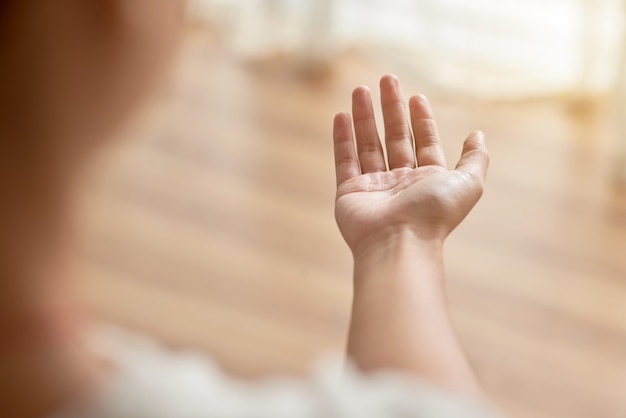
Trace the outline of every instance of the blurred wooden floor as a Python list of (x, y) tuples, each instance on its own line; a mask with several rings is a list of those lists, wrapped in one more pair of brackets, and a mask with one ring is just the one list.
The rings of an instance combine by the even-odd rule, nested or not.
[[(289, 72), (246, 67), (235, 63), (202, 32), (193, 32), (185, 42), (174, 80), (163, 95), (159, 117), (127, 134), (135, 139), (121, 145), (107, 158), (87, 194), (81, 294), (96, 317), (154, 335), (170, 344), (207, 350), (231, 372), (254, 377), (274, 372), (303, 373), (322, 352), (344, 348), (351, 296), (351, 258), (333, 222), (334, 175), (331, 148), (331, 118), (336, 111), (349, 109), (350, 90), (361, 83), (376, 87), (379, 75), (396, 71), (407, 93), (420, 91), (417, 81), (396, 69), (348, 58), (341, 60), (332, 78), (306, 82)], [(486, 131), (492, 162), (485, 197), (448, 242), (446, 254), (451, 307), (461, 338), (487, 391), (513, 417), (626, 417), (626, 194), (610, 182), (613, 166), (612, 131), (602, 110), (584, 112), (553, 102), (492, 105), (433, 100), (450, 162), (456, 158), (465, 135), (477, 127)]]

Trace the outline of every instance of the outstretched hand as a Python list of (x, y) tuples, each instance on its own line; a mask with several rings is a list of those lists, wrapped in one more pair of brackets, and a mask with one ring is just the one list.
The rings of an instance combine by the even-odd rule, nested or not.
[(454, 170), (448, 170), (431, 108), (426, 98), (420, 94), (409, 99), (410, 123), (397, 78), (389, 75), (382, 78), (380, 84), (387, 156), (386, 162), (376, 125), (370, 91), (365, 87), (355, 88), (352, 99), (354, 126), (348, 113), (337, 114), (334, 121), (334, 146), (337, 178), (336, 219), (343, 236), (355, 254), (393, 238), (396, 234), (408, 232), (425, 241), (441, 243), (447, 236), (467, 215), (481, 196), (489, 160), (482, 132), (474, 132), (465, 140), (461, 157)]

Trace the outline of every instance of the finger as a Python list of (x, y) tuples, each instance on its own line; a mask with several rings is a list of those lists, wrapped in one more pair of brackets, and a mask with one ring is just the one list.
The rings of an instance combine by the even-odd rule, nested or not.
[(362, 173), (367, 173), (385, 171), (386, 168), (383, 151), (377, 131), (370, 90), (366, 87), (357, 87), (353, 93), (353, 112), (357, 149)]
[(352, 125), (350, 115), (346, 113), (340, 113), (335, 116), (333, 132), (334, 144), (335, 165), (336, 171), (337, 185), (341, 184), (353, 177), (357, 176), (361, 174), (358, 160), (354, 144)]
[(474, 178), (478, 180), (482, 183), (485, 180), (489, 163), (489, 156), (484, 141), (484, 134), (479, 131), (475, 131), (465, 141), (463, 145), (463, 149), (461, 157), (456, 167), (456, 171), (461, 171), (469, 174)]
[(413, 133), (415, 140), (415, 147), (418, 166), (436, 165), (437, 166), (446, 167), (446, 163), (440, 139), (431, 107), (426, 97), (421, 95), (411, 97), (409, 103)]
[(382, 77), (380, 84), (381, 94), (381, 102), (383, 114), (385, 130), (385, 141), (389, 166), (390, 169), (405, 167), (415, 168), (415, 157), (413, 149), (413, 140), (404, 102), (397, 77), (390, 75)]

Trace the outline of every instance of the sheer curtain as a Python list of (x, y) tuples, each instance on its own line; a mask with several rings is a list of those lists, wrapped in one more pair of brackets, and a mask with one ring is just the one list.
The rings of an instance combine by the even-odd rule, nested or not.
[(195, 0), (190, 5), (192, 18), (212, 22), (221, 32), (234, 52), (243, 58), (260, 58), (277, 54), (290, 56), (308, 65), (323, 65), (331, 63), (334, 55), (346, 48), (357, 48), (406, 65), (441, 90), (492, 99), (512, 99), (563, 94), (591, 95), (604, 93), (618, 82), (622, 56), (624, 17), (622, 0), (443, 0)]

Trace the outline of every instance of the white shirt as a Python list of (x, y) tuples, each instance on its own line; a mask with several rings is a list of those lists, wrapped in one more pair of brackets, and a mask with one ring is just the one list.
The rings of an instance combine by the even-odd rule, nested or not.
[(113, 360), (117, 365), (115, 374), (96, 397), (88, 402), (69, 406), (49, 418), (443, 418), (491, 418), (496, 416), (479, 405), (421, 385), (407, 378), (391, 374), (363, 375), (336, 362), (323, 365), (311, 380), (274, 379), (258, 384), (249, 383), (226, 376), (206, 358), (200, 355), (170, 353), (150, 342), (115, 331), (97, 339), (96, 349)]

